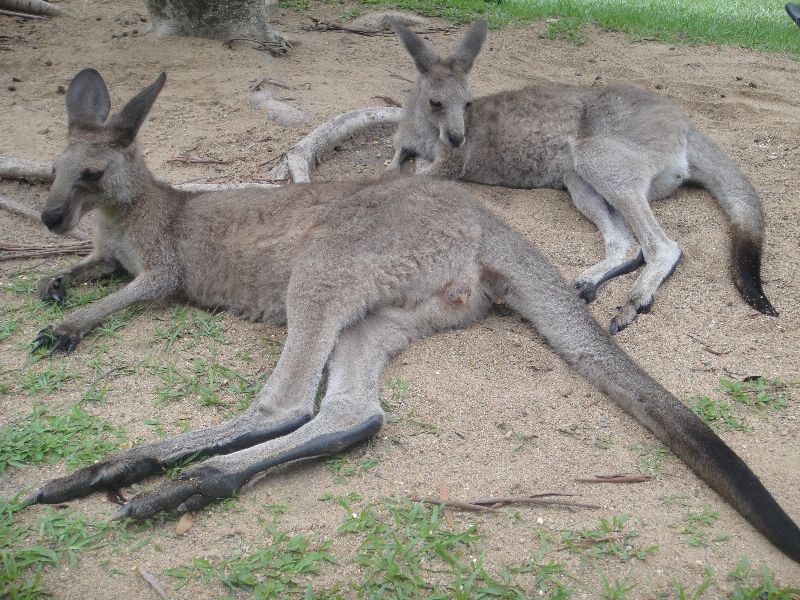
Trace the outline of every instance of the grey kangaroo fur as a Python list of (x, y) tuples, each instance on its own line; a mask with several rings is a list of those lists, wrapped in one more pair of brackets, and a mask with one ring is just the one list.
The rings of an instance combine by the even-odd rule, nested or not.
[[(38, 282), (41, 299), (63, 300), (66, 285), (122, 269), (135, 277), (126, 287), (71, 313), (61, 324), (41, 332), (33, 347), (72, 351), (86, 332), (110, 315), (135, 303), (170, 297), (205, 307), (221, 308), (246, 319), (288, 324), (286, 344), (270, 379), (246, 411), (221, 424), (125, 451), (45, 485), (28, 498), (28, 502), (56, 503), (102, 490), (127, 486), (197, 453), (212, 457), (154, 490), (135, 496), (116, 516), (143, 519), (163, 509), (196, 510), (217, 499), (227, 497), (275, 466), (298, 459), (334, 453), (378, 433), (385, 419), (379, 402), (379, 377), (387, 361), (414, 340), (446, 329), (464, 327), (485, 315), (493, 303), (501, 300), (527, 320), (568, 363), (655, 434), (780, 549), (800, 563), (800, 530), (749, 468), (712, 430), (625, 354), (591, 316), (582, 300), (524, 236), (507, 226), (458, 184), (430, 178), (389, 176), (376, 181), (297, 184), (270, 191), (250, 190), (210, 193), (180, 192), (152, 178), (136, 145), (135, 136), (165, 82), (164, 74), (109, 119), (109, 91), (98, 72), (89, 68), (77, 74), (66, 94), (70, 142), (56, 162), (55, 177), (41, 220), (57, 234), (76, 226), (84, 212), (95, 209), (95, 252), (78, 265)], [(318, 414), (314, 414), (315, 395), (326, 367), (328, 383)]]
[(645, 266), (609, 325), (613, 334), (631, 324), (639, 312), (649, 311), (659, 286), (675, 268), (682, 254), (678, 244), (667, 236), (651, 211), (650, 202), (670, 195), (683, 183), (692, 182), (708, 189), (732, 221), (732, 275), (744, 299), (757, 310), (772, 317), (778, 314), (763, 293), (760, 274), (764, 229), (763, 207), (754, 188), (732, 160), (712, 141), (694, 127), (680, 109), (664, 98), (624, 84), (598, 88), (549, 84), (502, 92), (472, 100), (467, 78), (487, 36), (487, 23), (482, 20), (474, 22), (454, 52), (443, 59), (411, 30), (395, 20), (391, 23), (417, 70), (415, 83), (394, 139), (395, 153), (388, 169), (399, 170), (406, 159), (416, 156), (433, 163), (419, 171), (434, 176), (516, 188), (566, 188), (578, 210), (597, 226), (604, 239), (606, 259), (579, 274), (574, 283), (584, 301), (592, 302), (599, 287), (609, 279)]

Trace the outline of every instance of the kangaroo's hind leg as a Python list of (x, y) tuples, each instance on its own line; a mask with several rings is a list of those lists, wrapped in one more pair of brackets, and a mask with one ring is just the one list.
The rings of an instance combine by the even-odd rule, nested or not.
[(413, 340), (441, 329), (466, 324), (481, 316), (488, 306), (488, 297), (456, 282), (449, 285), (440, 293), (410, 309), (387, 307), (342, 331), (328, 365), (328, 385), (318, 413), (311, 421), (285, 436), (227, 455), (214, 457), (195, 468), (185, 471), (175, 479), (153, 491), (137, 495), (116, 516), (142, 519), (165, 509), (196, 510), (219, 498), (229, 497), (246, 483), (260, 479), (269, 468), (300, 459), (336, 453), (357, 442), (375, 435), (382, 427), (384, 418), (379, 399), (379, 380), (381, 372), (389, 358), (403, 349)]
[(611, 323), (610, 332), (617, 333), (632, 323), (639, 312), (645, 312), (650, 309), (659, 286), (673, 271), (680, 259), (682, 253), (677, 243), (668, 237), (658, 222), (649, 204), (648, 195), (653, 179), (665, 170), (667, 160), (648, 152), (646, 148), (638, 148), (612, 138), (590, 138), (576, 143), (574, 158), (576, 171), (615, 209), (622, 215), (641, 247), (646, 264)]
[(574, 171), (565, 175), (564, 182), (576, 208), (596, 226), (603, 237), (605, 249), (605, 259), (581, 273), (574, 281), (574, 285), (582, 299), (587, 302), (593, 301), (600, 286), (610, 279), (630, 272), (640, 267), (644, 262), (644, 256), (621, 214), (615, 209), (587, 182)]
[[(314, 399), (323, 369), (331, 354), (341, 329), (359, 318), (364, 311), (362, 296), (355, 294), (331, 302), (325, 291), (338, 275), (319, 267), (317, 276), (308, 273), (298, 276), (298, 282), (290, 285), (288, 304), (293, 307), (289, 312), (289, 331), (285, 346), (271, 377), (246, 412), (218, 425), (137, 447), (50, 482), (27, 499), (32, 503), (55, 503), (86, 495), (102, 489), (116, 489), (136, 482), (184, 459), (199, 455), (208, 456), (233, 452), (285, 435), (308, 422), (313, 417)], [(364, 274), (351, 270), (352, 278), (336, 289), (353, 289)]]

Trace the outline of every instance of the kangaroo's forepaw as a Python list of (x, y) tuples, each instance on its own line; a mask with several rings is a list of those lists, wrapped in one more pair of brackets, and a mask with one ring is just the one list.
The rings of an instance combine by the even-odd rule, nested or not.
[(37, 294), (42, 301), (56, 301), (59, 305), (63, 304), (66, 297), (66, 287), (63, 276), (57, 277), (49, 277), (40, 279), (37, 283)]
[(630, 300), (618, 309), (617, 313), (612, 319), (610, 326), (610, 330), (611, 334), (615, 334), (621, 331), (631, 324), (637, 317), (639, 313), (646, 313), (650, 311), (655, 297), (651, 297), (648, 302), (634, 301)]
[(28, 504), (54, 504), (86, 496), (101, 490), (116, 490), (142, 480), (149, 475), (160, 470), (160, 464), (156, 460), (148, 458), (136, 458), (124, 453), (82, 469), (73, 472), (66, 476), (53, 480), (24, 500)]
[(588, 304), (595, 300), (597, 295), (598, 286), (589, 281), (576, 280), (573, 284), (578, 293), (579, 297)]
[(78, 331), (74, 331), (62, 325), (55, 328), (49, 326), (41, 330), (32, 342), (33, 347), (31, 351), (31, 355), (42, 349), (49, 349), (51, 354), (59, 350), (64, 350), (65, 354), (69, 354), (75, 349), (82, 338), (82, 334)]
[(199, 510), (215, 501), (233, 496), (248, 479), (240, 473), (226, 473), (217, 468), (200, 466), (182, 473), (169, 482), (156, 489), (137, 495), (114, 515), (113, 519), (133, 518), (139, 520), (145, 519), (165, 510), (176, 509), (180, 512), (194, 511)]

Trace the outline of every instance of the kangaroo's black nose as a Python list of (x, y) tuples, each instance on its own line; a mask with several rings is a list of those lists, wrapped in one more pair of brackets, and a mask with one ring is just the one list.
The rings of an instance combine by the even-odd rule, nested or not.
[(448, 133), (448, 141), (452, 146), (457, 148), (461, 146), (464, 142), (464, 135)]
[(41, 221), (51, 230), (62, 222), (63, 218), (63, 213), (58, 210), (52, 210), (50, 211), (43, 211), (41, 214)]

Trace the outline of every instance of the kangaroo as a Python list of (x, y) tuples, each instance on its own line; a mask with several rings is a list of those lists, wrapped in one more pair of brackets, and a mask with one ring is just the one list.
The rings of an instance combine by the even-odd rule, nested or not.
[[(375, 181), (297, 184), (277, 189), (206, 193), (181, 192), (152, 178), (134, 138), (166, 80), (164, 73), (109, 118), (109, 92), (99, 72), (87, 68), (73, 79), (66, 95), (69, 143), (56, 162), (55, 177), (41, 219), (54, 233), (68, 232), (88, 210), (96, 210), (94, 252), (81, 263), (37, 283), (41, 299), (61, 301), (67, 285), (121, 269), (135, 276), (127, 286), (68, 315), (60, 325), (41, 331), (33, 347), (73, 352), (85, 333), (107, 316), (135, 303), (173, 297), (201, 306), (224, 309), (243, 318), (287, 325), (287, 341), (271, 377), (245, 412), (217, 425), (134, 448), (50, 482), (27, 498), (28, 503), (53, 503), (135, 483), (167, 466), (198, 454), (211, 457), (156, 489), (135, 496), (115, 516), (142, 519), (164, 509), (197, 510), (217, 499), (228, 497), (275, 466), (298, 459), (334, 453), (376, 434), (385, 422), (379, 399), (379, 377), (388, 360), (417, 338), (476, 322), (501, 300), (526, 319), (569, 364), (653, 432), (782, 551), (800, 563), (800, 530), (750, 469), (712, 430), (625, 354), (591, 316), (584, 302), (524, 236), (493, 215), (468, 191), (449, 181), (392, 175)], [(328, 374), (326, 393), (315, 416), (315, 396), (325, 368)]]
[(734, 281), (747, 303), (770, 317), (778, 314), (763, 292), (760, 273), (764, 232), (764, 211), (755, 189), (730, 158), (710, 139), (695, 128), (679, 108), (663, 97), (620, 84), (601, 88), (549, 84), (502, 92), (471, 100), (467, 78), (488, 34), (486, 20), (475, 21), (453, 53), (443, 59), (407, 27), (394, 20), (392, 26), (416, 68), (416, 80), (394, 138), (395, 153), (388, 169), (397, 171), (408, 158), (416, 156), (430, 163), (417, 171), (441, 177), (516, 188), (542, 188), (567, 189), (576, 208), (596, 226), (604, 238), (605, 259), (581, 273), (573, 283), (587, 303), (595, 299), (599, 287), (610, 279), (645, 266), (610, 323), (610, 332), (617, 333), (632, 323), (640, 312), (649, 311), (659, 286), (673, 271), (682, 255), (678, 244), (667, 236), (651, 211), (650, 202), (670, 196), (682, 183), (692, 182), (708, 189), (732, 221), (732, 270)]

